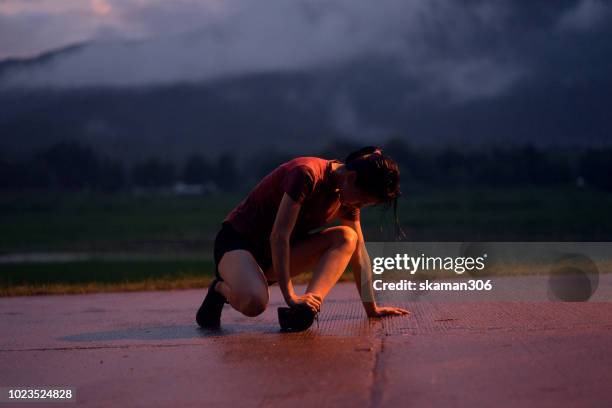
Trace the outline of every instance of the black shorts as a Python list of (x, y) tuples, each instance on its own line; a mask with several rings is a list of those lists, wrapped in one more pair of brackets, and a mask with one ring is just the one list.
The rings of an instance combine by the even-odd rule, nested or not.
[[(267, 256), (257, 249), (243, 236), (239, 232), (235, 230), (229, 222), (223, 222), (222, 226), (215, 239), (214, 248), (215, 276), (218, 280), (222, 281), (223, 280), (220, 275), (218, 266), (224, 253), (232, 250), (241, 249), (249, 251), (253, 256), (263, 271), (272, 265), (272, 260)], [(269, 286), (277, 281), (268, 281)]]

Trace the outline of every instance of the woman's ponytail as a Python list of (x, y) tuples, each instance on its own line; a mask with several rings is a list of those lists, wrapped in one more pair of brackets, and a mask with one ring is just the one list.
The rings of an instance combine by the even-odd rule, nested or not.
[(382, 153), (382, 149), (376, 146), (367, 146), (360, 149), (349, 154), (345, 159), (344, 164), (348, 164), (358, 158), (361, 157), (374, 153)]

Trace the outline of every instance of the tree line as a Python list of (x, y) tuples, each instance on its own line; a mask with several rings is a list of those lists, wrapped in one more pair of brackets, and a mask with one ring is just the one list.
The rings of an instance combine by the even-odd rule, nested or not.
[[(224, 152), (214, 159), (208, 159), (200, 154), (194, 154), (178, 164), (160, 157), (151, 157), (128, 165), (99, 153), (85, 144), (74, 141), (64, 141), (49, 146), (21, 159), (0, 158), (0, 191), (44, 190), (51, 191), (98, 191), (112, 193), (139, 187), (154, 189), (172, 185), (178, 182), (201, 185), (210, 183), (223, 191), (232, 191), (250, 187), (279, 164), (301, 154), (282, 152), (257, 153), (242, 166), (232, 152)], [(425, 150), (412, 147), (396, 137), (380, 145), (400, 166), (402, 181), (417, 185), (485, 185), (492, 186), (577, 184), (612, 191), (612, 148), (586, 149), (544, 149), (529, 145), (500, 148), (482, 148), (475, 150), (452, 148)], [(309, 155), (342, 160), (347, 154), (362, 146), (343, 140), (335, 140), (319, 153)]]

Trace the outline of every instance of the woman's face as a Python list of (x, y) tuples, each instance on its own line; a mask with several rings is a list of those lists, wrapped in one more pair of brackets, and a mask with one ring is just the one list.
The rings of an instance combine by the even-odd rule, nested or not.
[(378, 199), (364, 192), (355, 185), (356, 175), (356, 171), (348, 171), (348, 172), (341, 185), (340, 190), (340, 195), (339, 200), (344, 205), (355, 208), (360, 208), (378, 204)]

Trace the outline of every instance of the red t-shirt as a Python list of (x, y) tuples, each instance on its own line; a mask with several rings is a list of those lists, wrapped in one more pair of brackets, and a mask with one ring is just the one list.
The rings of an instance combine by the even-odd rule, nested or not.
[(342, 205), (339, 200), (338, 181), (331, 172), (333, 162), (342, 163), (337, 160), (328, 160), (315, 157), (299, 157), (282, 164), (262, 179), (249, 193), (225, 218), (223, 222), (228, 222), (266, 256), (271, 258), (269, 240), (277, 212), (282, 198), (285, 192), (295, 201), (301, 203), (301, 208), (293, 231), (290, 240), (298, 239), (305, 236), (309, 231), (322, 226), (336, 218), (359, 220), (360, 210)]

